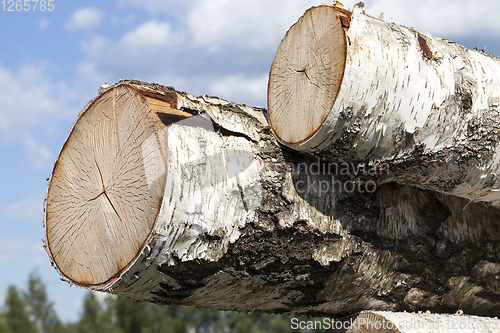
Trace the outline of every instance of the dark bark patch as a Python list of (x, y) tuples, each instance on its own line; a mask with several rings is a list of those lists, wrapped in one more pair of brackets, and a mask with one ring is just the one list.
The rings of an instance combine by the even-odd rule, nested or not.
[(352, 12), (346, 9), (342, 8), (342, 6), (339, 2), (335, 1), (334, 2), (333, 7), (337, 16), (340, 20), (343, 28), (345, 29), (343, 30), (348, 30), (350, 26), (351, 16), (352, 16)]
[(428, 59), (432, 59), (433, 58), (433, 54), (430, 48), (427, 43), (426, 39), (419, 33), (417, 33), (418, 39), (419, 44), (422, 52), (423, 56)]
[(141, 93), (145, 96), (146, 96), (164, 101), (168, 103), (169, 103), (172, 108), (177, 109), (177, 105), (178, 101), (177, 93), (173, 91), (169, 91), (165, 90), (162, 89), (161, 93), (156, 93), (142, 90)]
[(198, 259), (191, 261), (183, 261), (175, 259), (175, 265), (163, 265), (157, 269), (174, 279), (182, 287), (175, 290), (168, 284), (161, 284), (162, 290), (155, 293), (161, 299), (178, 304), (190, 296), (198, 289), (204, 287), (208, 278), (221, 273), (229, 274), (239, 281), (244, 281), (253, 277), (260, 276), (267, 286), (283, 286), (283, 292), (290, 296), (294, 295), (292, 308), (299, 304), (303, 306), (320, 304), (318, 294), (323, 288), (335, 265), (324, 267), (312, 258), (312, 253), (319, 245), (339, 240), (340, 236), (333, 234), (325, 234), (321, 235), (305, 230), (298, 233), (297, 228), (288, 228), (265, 232), (258, 230), (248, 236), (243, 236), (237, 241), (229, 246), (227, 253), (216, 263)]
[(473, 104), (471, 92), (464, 90), (458, 90), (456, 94), (459, 104), (460, 108), (464, 111), (469, 112), (471, 109)]

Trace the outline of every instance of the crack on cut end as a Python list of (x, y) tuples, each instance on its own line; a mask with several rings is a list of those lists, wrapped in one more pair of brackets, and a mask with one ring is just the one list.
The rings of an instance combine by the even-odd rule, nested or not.
[(114, 211), (120, 221), (120, 222), (124, 223), (123, 222), (121, 218), (113, 204), (106, 192), (105, 191), (101, 194), (104, 194), (106, 198), (110, 204)]
[(304, 73), (304, 74), (309, 81), (311, 81), (308, 75), (305, 66), (304, 68), (300, 70), (295, 70), (299, 73)]
[(87, 202), (95, 201), (96, 200), (103, 194), (105, 193), (103, 192), (100, 193), (100, 194), (93, 198), (88, 200)]
[(102, 188), (102, 192), (99, 195), (92, 199), (88, 200), (88, 202), (93, 201), (100, 197), (100, 196), (104, 194), (104, 195), (108, 201), (115, 213), (120, 221), (120, 222), (124, 223), (123, 222), (114, 205), (113, 204), (106, 191), (106, 187), (105, 187), (102, 174), (98, 165), (97, 161), (94, 158), (94, 162), (97, 168), (101, 181)]
[(98, 165), (97, 161), (94, 158), (94, 162), (97, 168), (100, 178), (102, 187), (102, 191), (105, 192), (105, 188), (102, 174)]
[(310, 78), (308, 74), (307, 73), (306, 67), (304, 67), (304, 68), (300, 70), (296, 70), (296, 72), (300, 73), (304, 73), (304, 74), (310, 83), (311, 84), (317, 87), (318, 88), (320, 88), (318, 84), (313, 82)]
[(95, 201), (96, 200), (103, 194), (105, 194), (105, 189), (102, 174), (98, 165), (95, 159), (94, 158), (94, 162), (96, 166), (100, 177), (102, 188), (102, 192), (95, 197), (91, 199), (90, 198), (87, 202)]

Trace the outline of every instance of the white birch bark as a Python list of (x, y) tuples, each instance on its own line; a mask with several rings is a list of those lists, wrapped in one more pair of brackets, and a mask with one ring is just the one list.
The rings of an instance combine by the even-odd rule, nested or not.
[[(377, 19), (366, 14), (362, 2), (349, 13), (332, 4), (311, 8), (289, 31), (279, 47), (270, 72), (268, 106), (273, 131), (280, 142), (296, 150), (318, 154), (333, 161), (373, 163), (386, 162), (391, 164), (391, 176), (378, 181), (394, 181), (500, 206), (500, 185), (497, 175), (500, 170), (500, 160), (498, 132), (500, 93), (500, 62), (498, 58), (467, 49), (451, 41), (420, 33), (412, 29)], [(345, 51), (344, 59), (330, 51), (336, 47)], [(335, 24), (344, 29), (326, 29), (322, 27)], [(335, 58), (335, 62), (327, 61), (329, 56)], [(312, 100), (305, 106), (303, 100)], [(346, 25), (346, 15), (350, 18)]]
[(122, 81), (102, 89), (79, 115), (55, 163), (46, 199), (44, 221), (46, 250), (52, 264), (67, 283), (95, 290), (109, 292), (139, 300), (165, 304), (178, 304), (229, 310), (339, 317), (370, 309), (392, 311), (428, 309), (437, 312), (454, 312), (460, 309), (469, 314), (492, 316), (500, 311), (500, 290), (497, 277), (500, 273), (499, 227), (500, 211), (462, 199), (404, 186), (381, 185), (368, 191), (346, 187), (356, 184), (352, 179), (333, 170), (327, 173), (319, 172), (315, 158), (281, 147), (271, 133), (263, 110), (206, 96), (197, 97), (162, 86), (134, 81)]
[(444, 314), (433, 314), (429, 311), (416, 313), (399, 313), (379, 311), (366, 311), (347, 318), (342, 318), (334, 323), (326, 323), (333, 327), (325, 332), (328, 333), (358, 333), (371, 332), (394, 333), (451, 333), (455, 332), (468, 333), (493, 333), (500, 331), (500, 320), (496, 318), (489, 318), (465, 315), (460, 311), (454, 314), (442, 315)]

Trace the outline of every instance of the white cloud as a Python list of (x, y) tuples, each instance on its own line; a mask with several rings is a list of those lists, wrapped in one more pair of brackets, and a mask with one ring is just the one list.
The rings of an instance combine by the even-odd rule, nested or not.
[(411, 26), (422, 32), (431, 34), (437, 37), (448, 38), (480, 36), (497, 36), (500, 29), (500, 20), (493, 13), (499, 9), (499, 3), (495, 0), (484, 0), (480, 2), (469, 0), (441, 1), (431, 0), (411, 1), (389, 0), (366, 1), (367, 13), (377, 18), (380, 13), (384, 12), (384, 19), (389, 22), (392, 16), (395, 23), (406, 26)]
[[(81, 46), (88, 57), (78, 66), (78, 71), (85, 80), (96, 86), (106, 81), (113, 82), (121, 78), (134, 78), (168, 85), (197, 94), (208, 93), (250, 104), (265, 105), (267, 76), (272, 57), (281, 39), (287, 30), (304, 12), (309, 7), (318, 3), (311, 0), (285, 1), (243, 0), (238, 2), (226, 0), (193, 1), (157, 0), (145, 2), (137, 0), (120, 0), (119, 5), (141, 7), (154, 14), (155, 19), (147, 21), (124, 33), (118, 40), (113, 40), (97, 35), (88, 36)], [(162, 20), (160, 13), (166, 14), (166, 18)]]
[[(172, 33), (169, 23), (152, 20), (143, 23), (134, 29), (125, 33), (117, 42), (95, 35), (88, 38), (81, 43), (82, 48), (87, 55), (87, 59), (78, 65), (78, 71), (85, 80), (95, 86), (107, 81), (113, 82), (120, 78), (130, 78), (155, 80), (155, 76), (165, 77), (165, 73), (160, 69), (173, 64), (169, 61), (175, 47), (182, 43), (182, 33)], [(134, 76), (139, 74), (143, 76)]]
[(67, 30), (91, 29), (100, 25), (104, 17), (104, 12), (96, 8), (89, 7), (83, 8), (78, 10), (74, 12), (70, 20), (66, 24), (65, 26)]
[(57, 120), (76, 114), (69, 109), (68, 105), (74, 94), (65, 84), (52, 82), (48, 77), (44, 67), (31, 64), (25, 64), (16, 72), (11, 72), (0, 65), (0, 143), (7, 144), (15, 142), (22, 144), (33, 167), (39, 169), (44, 169), (52, 163), (54, 157), (42, 142), (35, 140), (34, 135), (35, 129), (53, 126)]
[(319, 3), (314, 0), (299, 0), (295, 1), (277, 0), (271, 2), (266, 0), (209, 0), (205, 1), (155, 0), (151, 1), (131, 0), (119, 0), (120, 5), (130, 5), (143, 8), (155, 14), (160, 12), (174, 17), (181, 27), (177, 30), (189, 33), (191, 38), (189, 42), (199, 46), (208, 47), (212, 49), (217, 49), (227, 46), (232, 48), (251, 49), (258, 49), (277, 45), (287, 30), (304, 12), (308, 8)]
[(5, 265), (2, 267), (9, 267), (9, 263), (15, 262), (16, 263), (23, 262), (24, 265), (29, 266), (41, 265), (47, 263), (47, 256), (43, 248), (43, 244), (41, 240), (26, 237), (21, 239), (12, 239), (6, 238), (0, 239), (0, 264)]
[(36, 22), (40, 30), (45, 31), (49, 25), (50, 23), (50, 21), (46, 19), (39, 19), (41, 20), (37, 20)]
[(87, 55), (92, 56), (98, 56), (107, 50), (106, 49), (113, 43), (110, 40), (99, 36), (94, 35), (89, 38), (89, 39), (81, 41), (81, 46), (83, 50)]
[(136, 13), (131, 13), (125, 16), (117, 14), (112, 15), (109, 19), (110, 22), (115, 26), (125, 25), (134, 23), (135, 22), (137, 18), (135, 14)]
[(226, 45), (243, 49), (256, 49), (276, 46), (290, 26), (310, 7), (319, 3), (317, 1), (307, 0), (294, 1), (276, 0), (271, 2), (267, 0), (242, 0), (238, 1), (228, 0), (212, 0), (198, 3), (190, 8), (187, 21), (195, 43), (205, 46), (220, 47)]
[(39, 170), (49, 169), (53, 164), (54, 160), (54, 156), (51, 151), (42, 144), (36, 141), (29, 136), (24, 138), (22, 142), (23, 143), (28, 156), (29, 161), (32, 167)]
[[(110, 40), (100, 36), (92, 36), (81, 45), (88, 56), (79, 66), (79, 73), (94, 85), (123, 78), (135, 78), (170, 85), (196, 94), (211, 93), (224, 98), (251, 103), (265, 104), (267, 75), (276, 49), (286, 32), (309, 7), (320, 4), (311, 0), (284, 1), (246, 0), (235, 1), (229, 0), (184, 1), (176, 0), (118, 0), (121, 6), (131, 6), (149, 11), (154, 18), (139, 25), (116, 40)], [(413, 26), (423, 32), (429, 32), (437, 37), (454, 38), (457, 34), (483, 36), (500, 31), (500, 20), (495, 20), (494, 15), (488, 15), (488, 8), (499, 7), (494, 1), (488, 0), (478, 6), (467, 0), (459, 0), (452, 2), (439, 2), (435, 0), (423, 0), (419, 2), (388, 0), (366, 1), (368, 15), (377, 16), (383, 11), (386, 20), (394, 19), (398, 24)], [(344, 6), (351, 9), (358, 0), (345, 0)]]
[(77, 71), (83, 79), (91, 85), (97, 87), (103, 83), (108, 81), (113, 82), (117, 80), (112, 78), (113, 76), (99, 70), (95, 61), (87, 61), (78, 65)]
[(195, 0), (150, 0), (146, 1), (142, 0), (118, 0), (118, 2), (121, 6), (125, 6), (130, 5), (136, 7), (143, 8), (155, 14), (160, 12), (167, 14), (178, 13), (182, 12), (183, 13), (193, 6), (199, 4), (199, 1)]
[(38, 222), (42, 221), (43, 213), (43, 205), (44, 195), (31, 195), (23, 199), (12, 203), (5, 207), (1, 212), (1, 217), (6, 220), (13, 222), (31, 222), (35, 221)]
[[(283, 37), (286, 31), (303, 13), (308, 8), (322, 2), (305, 0), (292, 1), (276, 0), (271, 2), (264, 0), (208, 0), (204, 1), (184, 0), (154, 0), (150, 1), (134, 0), (119, 0), (120, 5), (130, 5), (143, 8), (153, 13), (162, 12), (169, 15), (178, 16), (179, 22), (187, 21), (195, 42), (204, 45), (218, 46), (229, 43), (250, 47), (269, 45), (278, 36)], [(383, 12), (385, 20), (389, 21), (392, 17), (397, 24), (414, 27), (423, 32), (428, 32), (437, 37), (458, 36), (474, 36), (481, 34), (496, 36), (500, 28), (500, 21), (493, 13), (500, 7), (497, 0), (484, 0), (479, 3), (471, 0), (440, 1), (434, 0), (409, 1), (393, 0), (365, 0), (368, 14), (377, 17)], [(340, 2), (350, 9), (359, 0), (345, 0)]]
[(131, 48), (131, 49), (143, 47), (159, 47), (167, 45), (172, 43), (172, 37), (170, 31), (170, 27), (168, 23), (163, 23), (155, 21), (151, 21), (143, 24), (134, 30), (125, 34), (120, 42), (121, 45), (126, 48)]
[(249, 78), (242, 74), (233, 75), (222, 78), (211, 83), (208, 88), (211, 95), (216, 95), (224, 99), (227, 99), (236, 102), (248, 104), (255, 106), (259, 105), (266, 108), (265, 103), (267, 95), (267, 85), (268, 77), (267, 73), (256, 78)]

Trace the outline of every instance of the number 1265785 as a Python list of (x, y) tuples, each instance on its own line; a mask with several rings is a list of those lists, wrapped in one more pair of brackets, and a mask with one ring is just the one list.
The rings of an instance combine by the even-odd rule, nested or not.
[(0, 3), (2, 5), (1, 8), (4, 11), (12, 12), (17, 11), (52, 11), (55, 9), (54, 4), (54, 0), (2, 0)]

